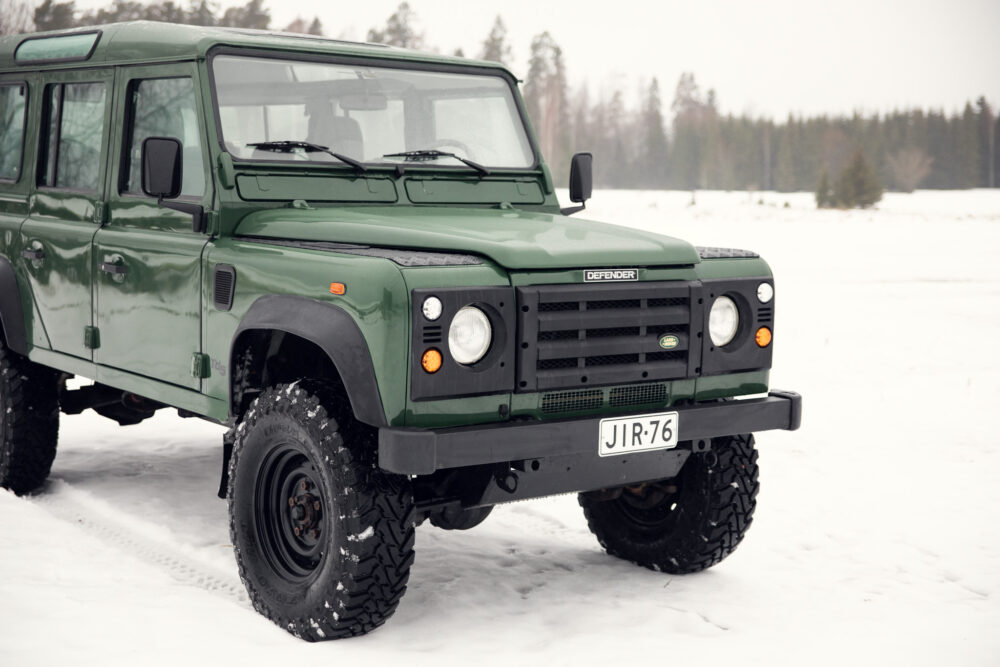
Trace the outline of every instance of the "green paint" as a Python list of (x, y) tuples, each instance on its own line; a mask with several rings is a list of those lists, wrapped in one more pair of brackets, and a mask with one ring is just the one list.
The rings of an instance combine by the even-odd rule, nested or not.
[[(498, 422), (506, 418), (550, 419), (627, 413), (635, 407), (601, 408), (584, 412), (542, 413), (542, 393), (520, 394), (508, 391), (490, 395), (425, 401), (409, 400), (411, 289), (581, 283), (586, 267), (636, 267), (640, 281), (688, 281), (772, 275), (761, 258), (700, 260), (690, 243), (665, 236), (561, 215), (550, 173), (544, 162), (524, 169), (495, 169), (487, 176), (447, 162), (373, 165), (363, 174), (336, 162), (234, 160), (220, 141), (207, 62), (216, 47), (270, 51), (278, 57), (306, 53), (415, 67), (431, 64), (514, 78), (499, 65), (367, 45), (142, 22), (106, 26), (87, 63), (42, 63), (35, 58), (71, 57), (93, 44), (93, 34), (27, 42), (13, 59), (20, 36), (0, 37), (0, 81), (26, 82), (28, 98), (24, 161), (16, 182), (0, 182), (0, 255), (15, 265), (32, 360), (222, 422), (230, 419), (231, 343), (241, 320), (257, 298), (275, 293), (301, 296), (340, 307), (356, 321), (369, 350), (387, 423), (394, 426), (439, 427)], [(120, 192), (119, 185), (134, 176), (120, 157), (134, 154), (127, 128), (134, 87), (141, 79), (191, 78), (195, 122), (187, 125), (182, 140), (200, 142), (202, 154), (185, 152), (185, 175), (204, 185), (202, 195), (185, 200), (205, 207), (209, 234), (193, 233), (190, 215), (167, 209), (137, 192)], [(91, 136), (98, 184), (90, 191), (40, 187), (34, 182), (40, 161), (38, 147), (46, 130), (40, 111), (47, 85), (103, 82), (106, 103)], [(656, 410), (690, 400), (708, 400), (766, 391), (768, 371), (666, 381), (666, 399), (641, 409)], [(384, 258), (288, 245), (292, 240), (476, 255), (482, 264), (406, 266)], [(222, 311), (213, 305), (213, 271), (220, 262), (237, 268), (233, 308)], [(676, 349), (687, 338), (668, 333), (657, 338), (661, 350)], [(346, 283), (346, 295), (330, 294), (330, 282)], [(37, 262), (21, 256), (22, 250), (44, 250)], [(102, 271), (103, 264), (124, 267), (124, 274)]]

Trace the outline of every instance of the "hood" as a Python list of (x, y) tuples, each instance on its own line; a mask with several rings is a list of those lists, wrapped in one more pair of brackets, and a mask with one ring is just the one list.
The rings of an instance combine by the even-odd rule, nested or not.
[(691, 265), (700, 261), (697, 251), (688, 243), (678, 239), (618, 226), (559, 215), (511, 210), (393, 206), (313, 209), (272, 209), (249, 214), (236, 228), (235, 235), (291, 240), (324, 241), (386, 247), (471, 253), (486, 256), (503, 267), (514, 270), (574, 268)]

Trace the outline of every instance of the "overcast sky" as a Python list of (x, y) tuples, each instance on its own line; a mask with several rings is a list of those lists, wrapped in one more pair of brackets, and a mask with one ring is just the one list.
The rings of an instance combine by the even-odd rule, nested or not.
[[(849, 113), (857, 108), (868, 113), (912, 106), (957, 109), (984, 93), (994, 106), (1000, 101), (1000, 0), (746, 0), (728, 1), (618, 0), (600, 3), (587, 0), (505, 0), (496, 3), (477, 0), (409, 0), (428, 45), (449, 53), (460, 46), (467, 55), (476, 55), (498, 12), (508, 27), (514, 53), (513, 70), (523, 78), (532, 36), (547, 29), (563, 49), (572, 85), (588, 82), (592, 95), (620, 87), (633, 96), (641, 83), (658, 76), (668, 106), (681, 71), (692, 71), (703, 90), (715, 88), (722, 111), (783, 117), (790, 113)], [(401, 0), (265, 0), (275, 28), (282, 28), (298, 16), (320, 18), (328, 35), (363, 40), (369, 28), (384, 25)], [(102, 7), (104, 0), (77, 0), (77, 7)], [(221, 0), (222, 7), (245, 4), (245, 0)]]

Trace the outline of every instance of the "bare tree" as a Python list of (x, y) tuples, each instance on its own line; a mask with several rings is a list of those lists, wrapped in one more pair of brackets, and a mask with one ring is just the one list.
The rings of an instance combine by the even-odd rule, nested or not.
[(924, 180), (930, 173), (933, 161), (923, 150), (913, 147), (908, 147), (900, 150), (887, 158), (890, 173), (895, 188), (903, 192), (913, 192)]
[(30, 32), (34, 29), (33, 14), (33, 7), (23, 0), (0, 0), (0, 35), (15, 34)]

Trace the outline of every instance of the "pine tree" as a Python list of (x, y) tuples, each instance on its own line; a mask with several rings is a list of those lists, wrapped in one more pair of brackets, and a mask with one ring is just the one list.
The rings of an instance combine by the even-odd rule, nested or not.
[(61, 30), (76, 26), (75, 16), (76, 8), (73, 0), (61, 3), (53, 0), (44, 0), (34, 11), (35, 30), (42, 31)]
[(669, 152), (668, 141), (665, 129), (658, 79), (654, 78), (649, 87), (646, 97), (643, 112), (639, 121), (640, 144), (639, 149), (639, 173), (635, 176), (636, 185), (648, 189), (663, 189), (667, 187), (667, 173)]
[(833, 204), (833, 194), (830, 187), (828, 172), (825, 168), (821, 174), (820, 179), (815, 194), (817, 208), (830, 208)]
[(568, 85), (561, 49), (547, 31), (534, 37), (531, 44), (529, 69), (524, 88), (525, 104), (538, 138), (542, 153), (552, 170), (555, 182), (563, 182), (568, 178), (570, 137), (569, 127)]
[(868, 208), (882, 199), (882, 188), (875, 174), (866, 160), (862, 151), (858, 149), (849, 163), (839, 174), (834, 189), (834, 204), (841, 208)]
[(424, 36), (416, 30), (417, 17), (407, 2), (403, 2), (389, 18), (385, 28), (381, 30), (374, 28), (370, 29), (367, 35), (367, 41), (405, 48), (416, 49), (422, 48), (424, 43)]
[(507, 29), (500, 15), (499, 14), (496, 18), (489, 34), (482, 44), (482, 48), (479, 55), (480, 59), (508, 64), (513, 60), (511, 47), (507, 40)]

